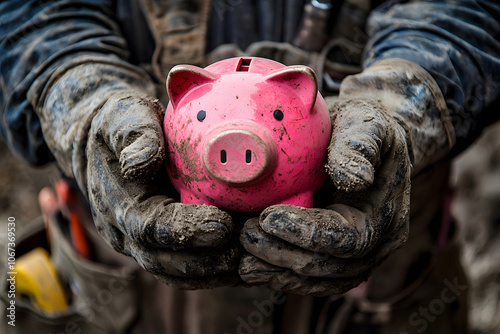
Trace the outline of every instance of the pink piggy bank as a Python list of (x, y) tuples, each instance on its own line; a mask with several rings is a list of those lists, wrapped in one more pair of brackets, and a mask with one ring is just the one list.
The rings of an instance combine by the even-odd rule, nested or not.
[(287, 66), (271, 60), (260, 58), (233, 58), (214, 63), (204, 69), (187, 65), (176, 66), (170, 71), (167, 81), (167, 89), (170, 100), (164, 121), (168, 156), (167, 170), (173, 184), (180, 194), (181, 202), (215, 205), (223, 209), (244, 212), (256, 212), (274, 204), (290, 204), (306, 207), (313, 207), (313, 194), (322, 184), (326, 176), (324, 164), (331, 133), (331, 122), (325, 102), (319, 93), (316, 76), (310, 68), (303, 66)]

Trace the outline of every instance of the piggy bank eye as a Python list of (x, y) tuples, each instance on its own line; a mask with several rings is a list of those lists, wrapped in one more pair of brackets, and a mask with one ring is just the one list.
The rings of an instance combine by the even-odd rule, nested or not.
[(197, 119), (200, 123), (201, 122), (206, 118), (206, 112), (204, 110), (200, 110), (197, 115)]
[(275, 111), (274, 109), (273, 115), (275, 119), (279, 121), (283, 120), (284, 116), (283, 112), (281, 110), (277, 109)]

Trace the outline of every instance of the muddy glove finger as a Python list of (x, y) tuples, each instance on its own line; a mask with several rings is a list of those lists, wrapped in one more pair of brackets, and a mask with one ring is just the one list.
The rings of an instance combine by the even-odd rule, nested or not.
[(208, 289), (223, 286), (233, 286), (239, 283), (240, 279), (237, 273), (238, 264), (241, 257), (241, 250), (235, 245), (230, 245), (223, 247), (217, 247), (209, 249), (202, 249), (196, 248), (184, 251), (171, 251), (155, 249), (149, 249), (136, 243), (130, 239), (125, 239), (125, 248), (130, 256), (134, 258), (142, 268), (151, 273), (159, 280), (174, 287), (184, 289)]
[(304, 275), (314, 277), (350, 277), (358, 275), (370, 268), (371, 264), (361, 259), (346, 259), (332, 256), (326, 253), (313, 252), (305, 249), (297, 247), (281, 239), (264, 232), (260, 226), (258, 218), (253, 218), (245, 223), (240, 235), (240, 241), (248, 252), (257, 256), (268, 263), (282, 268), (289, 269), (300, 275)]
[(210, 289), (223, 286), (235, 286), (239, 284), (241, 280), (237, 272), (238, 264), (241, 257), (241, 249), (234, 243), (224, 246), (207, 249), (194, 248), (190, 250), (180, 251), (172, 251), (156, 249), (150, 249), (138, 244), (130, 239), (125, 239), (125, 248), (130, 256), (134, 258), (142, 268), (151, 273), (160, 281), (177, 288), (184, 289)]
[(321, 296), (342, 294), (363, 282), (369, 273), (347, 278), (321, 278), (298, 274), (292, 270), (270, 264), (252, 255), (248, 254), (241, 259), (239, 273), (244, 282), (253, 286), (264, 286), (271, 289), (303, 295), (308, 295)]
[[(309, 209), (287, 205), (278, 205), (267, 208), (261, 215), (260, 226), (264, 232), (310, 252), (327, 254), (341, 258), (349, 258), (353, 259), (365, 257), (384, 239), (389, 239), (392, 232), (398, 233), (397, 243), (405, 242), (407, 236), (408, 220), (407, 212), (399, 212), (394, 209), (394, 203), (387, 199), (392, 196), (388, 194), (381, 198), (381, 203), (373, 203), (378, 206), (370, 205), (365, 203), (364, 208), (372, 215), (354, 207), (359, 204), (359, 197), (346, 195), (341, 199), (345, 204), (334, 204), (325, 209)], [(400, 196), (409, 202), (409, 193)]]

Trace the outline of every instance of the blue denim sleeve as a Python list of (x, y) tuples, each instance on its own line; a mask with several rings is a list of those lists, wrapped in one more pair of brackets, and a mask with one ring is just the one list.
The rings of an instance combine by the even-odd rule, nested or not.
[(390, 2), (375, 10), (368, 19), (367, 28), (370, 39), (365, 55), (364, 66), (366, 67), (378, 60), (389, 58), (402, 58), (418, 64), (427, 70), (440, 86), (450, 112), (455, 129), (457, 141), (453, 153), (458, 153), (467, 147), (481, 132), (485, 127), (500, 118), (500, 110), (496, 107), (500, 91), (500, 5), (485, 1), (444, 1), (400, 3)]
[(35, 80), (42, 82), (50, 70), (83, 54), (110, 57), (110, 62), (126, 59), (128, 55), (126, 44), (113, 17), (112, 5), (114, 1), (90, 0), (77, 1), (73, 0), (63, 1), (22, 1), (15, 0), (0, 2), (0, 130), (11, 151), (30, 164), (40, 165), (53, 159), (44, 141), (39, 119), (27, 98), (28, 92), (32, 87)]

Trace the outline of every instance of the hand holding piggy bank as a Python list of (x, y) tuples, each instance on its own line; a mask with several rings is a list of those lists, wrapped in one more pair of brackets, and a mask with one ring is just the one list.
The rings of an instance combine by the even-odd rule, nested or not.
[(304, 66), (287, 66), (271, 60), (260, 58), (232, 58), (212, 64), (204, 69), (187, 65), (175, 66), (168, 75), (167, 89), (170, 100), (164, 122), (168, 154), (167, 171), (173, 184), (180, 194), (182, 202), (214, 205), (222, 209), (246, 212), (256, 212), (275, 204), (290, 204), (306, 207), (313, 207), (313, 194), (322, 184), (326, 176), (325, 166), (326, 154), (331, 134), (331, 122), (325, 102), (318, 92), (317, 80), (313, 70)]

